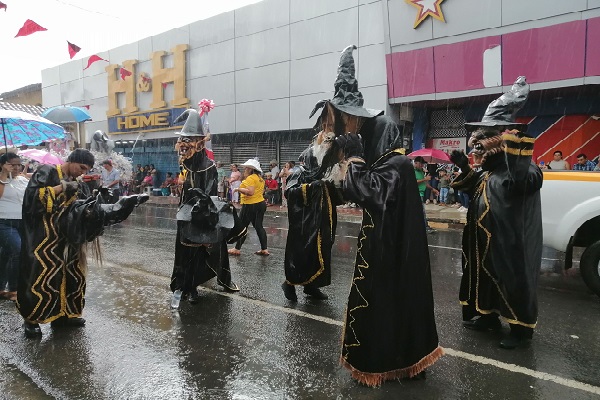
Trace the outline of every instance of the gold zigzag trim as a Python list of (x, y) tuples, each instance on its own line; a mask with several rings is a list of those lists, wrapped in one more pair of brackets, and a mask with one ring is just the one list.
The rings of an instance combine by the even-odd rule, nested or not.
[(346, 326), (352, 330), (356, 343), (347, 344), (343, 343), (345, 351), (342, 357), (346, 362), (347, 360), (349, 347), (359, 347), (361, 344), (352, 325), (356, 320), (352, 313), (358, 309), (363, 308), (369, 308), (369, 302), (365, 299), (357, 285), (357, 281), (366, 279), (361, 269), (368, 269), (369, 266), (362, 254), (363, 241), (368, 238), (365, 232), (365, 228), (374, 228), (375, 226), (372, 217), (366, 208), (363, 213), (368, 216), (370, 223), (364, 224), (361, 228), (361, 233), (358, 244), (356, 270), (361, 275), (353, 278), (352, 285), (364, 302), (349, 310), (347, 315), (351, 320), (350, 322), (346, 321), (342, 338), (342, 342), (344, 342)]
[(309, 184), (302, 184), (301, 187), (302, 194), (303, 198), (303, 202), (305, 206), (308, 205), (307, 189), (308, 185)]
[[(480, 267), (485, 272), (495, 285), (498, 293), (513, 316), (515, 320), (517, 320), (517, 316), (502, 292), (502, 291), (497, 281), (485, 267), (484, 264), (485, 259), (489, 250), (492, 235), (481, 223), (483, 219), (490, 211), (490, 206), (486, 191), (487, 183), (492, 173), (487, 173), (482, 183), (481, 190), (481, 195), (483, 197), (486, 208), (477, 221), (477, 225), (486, 233), (486, 242), (483, 254), (481, 258), (477, 255), (477, 272), (476, 295), (475, 307), (478, 312), (485, 314), (485, 310), (480, 309), (478, 296), (479, 292), (479, 273)], [(476, 238), (476, 252), (479, 253), (479, 245), (477, 235)]]
[[(322, 254), (322, 234), (320, 228), (317, 234), (317, 247), (319, 263), (320, 267), (318, 271), (306, 281), (301, 283), (292, 283), (286, 280), (287, 284), (300, 286), (308, 284), (314, 281), (317, 277), (321, 275), (325, 269), (324, 260)], [(332, 205), (329, 197), (329, 193), (326, 186), (322, 186), (324, 199), (323, 201), (327, 201), (329, 205), (330, 217), (330, 231), (333, 239), (333, 222), (331, 214)]]
[(326, 199), (328, 207), (329, 216), (330, 228), (331, 239), (333, 243), (334, 238), (333, 225), (333, 217), (332, 212), (333, 214), (332, 204), (328, 189), (326, 184), (324, 184), (323, 189), (324, 187), (324, 191), (323, 195), (327, 198)]
[(397, 148), (395, 149), (390, 151), (384, 154), (377, 159), (372, 165), (373, 166), (377, 165), (382, 159), (393, 153), (398, 153), (396, 154), (404, 155), (405, 152), (403, 148)]

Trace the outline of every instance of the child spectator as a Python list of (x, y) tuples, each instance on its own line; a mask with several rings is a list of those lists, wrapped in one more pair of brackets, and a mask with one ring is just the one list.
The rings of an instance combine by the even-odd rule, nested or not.
[(450, 180), (445, 169), (440, 169), (438, 172), (440, 193), (439, 198), (440, 205), (446, 205), (448, 201), (448, 195), (450, 187)]

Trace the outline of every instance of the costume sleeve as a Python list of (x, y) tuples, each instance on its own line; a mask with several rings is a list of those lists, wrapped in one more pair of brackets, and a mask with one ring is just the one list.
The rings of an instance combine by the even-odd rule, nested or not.
[(205, 188), (205, 193), (206, 193), (210, 196), (216, 196), (218, 192), (217, 187), (217, 179), (218, 181), (216, 167), (213, 163), (212, 167), (208, 169), (206, 177)]
[(37, 169), (31, 178), (25, 193), (23, 205), (23, 210), (24, 214), (35, 215), (40, 215), (44, 213), (51, 213), (53, 209), (56, 199), (56, 195), (53, 187), (60, 183), (57, 171), (51, 167), (44, 165)]
[(464, 191), (471, 196), (475, 189), (481, 173), (474, 170), (469, 167), (468, 171), (463, 171), (450, 185), (453, 189)]
[(396, 159), (401, 156), (391, 156), (385, 161), (370, 168), (364, 163), (360, 162), (354, 162), (349, 165), (343, 185), (343, 193), (344, 199), (354, 202), (365, 207), (380, 207), (388, 203), (395, 201), (399, 191), (399, 186), (401, 178), (412, 180), (416, 187), (416, 182), (414, 178), (414, 171), (409, 162), (403, 163), (398, 163)]
[(535, 139), (527, 136), (518, 136), (511, 133), (506, 133), (502, 135), (503, 141), (503, 146), (508, 173), (503, 185), (509, 189), (521, 193), (533, 193), (541, 188), (543, 179), (543, 175), (539, 167), (532, 163), (533, 148)]

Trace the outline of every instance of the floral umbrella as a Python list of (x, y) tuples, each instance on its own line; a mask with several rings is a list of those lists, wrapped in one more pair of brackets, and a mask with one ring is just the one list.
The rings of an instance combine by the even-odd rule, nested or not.
[(14, 147), (18, 147), (24, 145), (37, 145), (43, 142), (52, 140), (65, 138), (65, 133), (64, 128), (44, 118), (20, 111), (0, 109), (0, 128), (3, 136), (5, 148)]

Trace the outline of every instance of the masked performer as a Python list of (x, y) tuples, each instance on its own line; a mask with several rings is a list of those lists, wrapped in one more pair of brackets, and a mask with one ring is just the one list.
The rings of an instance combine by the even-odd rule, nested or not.
[[(423, 219), (423, 211), (411, 161), (401, 154), (401, 134), (398, 126), (380, 111), (363, 108), (363, 96), (358, 90), (352, 53), (356, 46), (350, 46), (342, 52), (333, 99), (319, 102), (312, 113), (323, 107), (320, 122), (329, 121), (329, 115), (334, 114), (333, 126), (323, 128), (328, 132), (333, 132), (335, 137), (331, 146), (347, 167), (342, 188), (344, 200), (355, 202), (363, 208), (363, 219), (358, 241), (354, 275), (348, 301), (341, 357), (341, 364), (350, 370), (354, 379), (369, 386), (376, 386), (387, 380), (419, 375), (442, 355), (443, 351), (439, 346), (433, 310), (433, 300), (427, 241)], [(311, 156), (309, 151), (307, 164), (311, 164)], [(326, 153), (323, 164), (328, 165)]]
[(56, 166), (42, 165), (34, 173), (25, 192), (23, 204), (23, 236), (17, 296), (17, 308), (25, 320), (24, 327), (26, 337), (41, 337), (39, 324), (51, 322), (53, 328), (68, 326), (81, 327), (86, 323), (81, 316), (85, 304), (86, 272), (86, 243), (93, 241), (103, 233), (104, 227), (125, 220), (135, 207), (148, 199), (147, 195), (122, 197), (116, 204), (102, 204), (102, 195), (90, 196), (88, 186), (74, 180), (94, 166), (94, 157), (88, 150), (76, 149), (69, 156), (66, 163)]
[(542, 238), (540, 191), (543, 179), (542, 172), (532, 161), (534, 139), (524, 135), (527, 125), (515, 123), (515, 115), (527, 99), (529, 88), (524, 77), (519, 77), (510, 90), (489, 105), (481, 122), (467, 123), (465, 127), (472, 132), (469, 144), (477, 172), (470, 168), (466, 155), (459, 151), (452, 152), (451, 159), (463, 171), (453, 184), (453, 188), (467, 192), (471, 199), (463, 236), (463, 274), (460, 290), (460, 300), (463, 307), (463, 317), (465, 328), (481, 331), (501, 329), (500, 315), (510, 324), (510, 336), (499, 342), (502, 348), (511, 349), (526, 344), (532, 336), (537, 320), (537, 304), (536, 287), (541, 266)]
[[(197, 286), (216, 276), (218, 284), (228, 291), (234, 292), (239, 290), (238, 286), (232, 281), (227, 250), (227, 242), (235, 241), (247, 233), (245, 229), (239, 229), (239, 222), (234, 229), (233, 220), (237, 221), (237, 215), (231, 206), (216, 199), (218, 175), (216, 165), (207, 155), (205, 148), (205, 142), (208, 138), (202, 119), (196, 110), (188, 109), (173, 122), (186, 121), (180, 132), (176, 147), (179, 154), (184, 180), (179, 205), (174, 266), (170, 287), (173, 292), (181, 290), (182, 298), (187, 298), (192, 305), (199, 301)], [(228, 219), (223, 224), (222, 218)]]
[(335, 146), (331, 123), (327, 120), (323, 123), (318, 122), (322, 127), (321, 132), (316, 137), (313, 143), (300, 157), (305, 166), (295, 166), (287, 178), (285, 196), (287, 200), (289, 227), (286, 246), (284, 264), (286, 281), (282, 285), (285, 297), (292, 302), (297, 302), (295, 286), (302, 286), (305, 294), (316, 300), (324, 300), (329, 297), (319, 289), (331, 284), (331, 250), (334, 242), (337, 221), (336, 206), (343, 203), (338, 189), (334, 185), (334, 181), (339, 175), (339, 148)]

